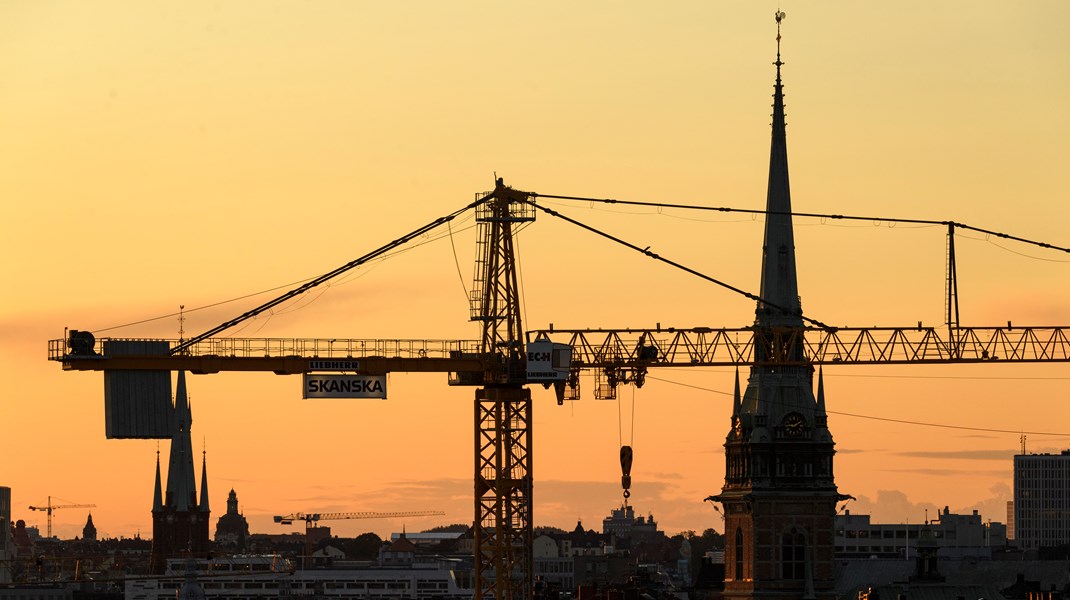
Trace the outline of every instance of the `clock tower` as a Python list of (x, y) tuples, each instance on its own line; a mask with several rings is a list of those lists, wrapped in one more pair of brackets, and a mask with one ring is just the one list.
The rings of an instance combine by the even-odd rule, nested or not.
[(725, 520), (725, 598), (833, 599), (834, 516), (840, 496), (833, 478), (834, 443), (828, 427), (822, 376), (818, 372), (816, 396), (814, 389), (814, 367), (806, 361), (802, 340), (803, 317), (797, 282), (786, 145), (783, 83), (781, 79), (780, 24), (784, 14), (778, 12), (776, 75), (760, 298), (756, 312), (756, 339), (769, 341), (755, 344), (755, 359), (743, 394), (737, 372), (730, 430), (724, 443), (726, 458), (725, 482), (720, 494), (709, 499), (722, 503)]

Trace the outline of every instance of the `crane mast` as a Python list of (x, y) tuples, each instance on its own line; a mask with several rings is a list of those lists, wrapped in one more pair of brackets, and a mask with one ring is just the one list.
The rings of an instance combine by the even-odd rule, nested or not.
[(474, 587), (476, 599), (519, 600), (531, 597), (534, 572), (533, 551), (531, 393), (525, 386), (526, 375), (516, 262), (513, 240), (514, 225), (535, 220), (534, 211), (527, 202), (528, 194), (508, 188), (498, 178), (495, 188), (475, 210), (479, 228), (476, 272), (471, 299), (472, 319), (482, 323), (480, 353), (487, 359), (483, 376), (483, 386), (475, 392), (474, 559)]

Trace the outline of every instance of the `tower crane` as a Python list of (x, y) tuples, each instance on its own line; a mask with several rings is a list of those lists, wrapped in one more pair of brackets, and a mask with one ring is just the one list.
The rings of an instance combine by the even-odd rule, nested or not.
[(437, 516), (444, 516), (445, 512), (434, 510), (426, 510), (422, 511), (366, 512), (303, 513), (299, 512), (283, 516), (273, 516), (274, 522), (284, 525), (291, 525), (296, 521), (305, 521), (306, 558), (311, 556), (311, 543), (310, 530), (316, 527), (315, 523), (322, 520), (361, 519)]
[[(914, 325), (898, 327), (834, 327), (800, 316), (809, 325), (726, 328), (705, 327), (632, 329), (545, 329), (523, 332), (513, 242), (514, 226), (534, 220), (540, 211), (622, 244), (646, 256), (728, 288), (777, 311), (784, 309), (775, 303), (724, 284), (672, 260), (599, 231), (537, 203), (538, 197), (565, 198), (515, 190), (498, 179), (494, 190), (463, 207), (202, 334), (185, 340), (97, 339), (88, 331), (68, 330), (62, 339), (49, 340), (49, 360), (60, 362), (64, 370), (105, 371), (106, 419), (121, 414), (120, 400), (134, 397), (130, 389), (139, 388), (138, 407), (158, 401), (161, 411), (170, 407), (170, 370), (204, 374), (226, 371), (256, 371), (303, 375), (307, 391), (325, 377), (350, 377), (347, 383), (329, 383), (332, 393), (381, 392), (385, 398), (385, 381), (353, 378), (376, 378), (392, 372), (447, 372), (450, 385), (475, 386), (475, 446), (474, 583), (476, 599), (517, 600), (530, 597), (534, 578), (532, 505), (531, 396), (528, 383), (554, 387), (559, 405), (565, 398), (579, 398), (579, 373), (592, 371), (601, 383), (595, 393), (614, 398), (619, 384), (643, 385), (648, 369), (706, 366), (778, 366), (925, 363), (1070, 362), (1070, 327), (966, 327), (959, 325), (954, 270), (950, 269), (947, 329)], [(478, 225), (476, 273), (470, 299), (470, 319), (481, 324), (480, 340), (323, 339), (281, 339), (224, 338), (212, 337), (446, 224), (467, 210), (475, 210)], [(111, 437), (152, 437), (135, 424)], [(279, 523), (305, 518), (275, 517)]]
[(66, 508), (93, 508), (97, 506), (94, 504), (73, 504), (53, 505), (51, 501), (51, 496), (48, 496), (46, 504), (44, 507), (30, 506), (28, 508), (35, 511), (46, 511), (47, 517), (47, 537), (52, 539), (52, 516), (54, 510)]

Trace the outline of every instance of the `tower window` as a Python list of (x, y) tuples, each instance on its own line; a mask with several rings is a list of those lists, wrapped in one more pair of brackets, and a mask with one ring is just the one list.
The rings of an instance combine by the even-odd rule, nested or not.
[(734, 579), (738, 581), (743, 580), (743, 534), (742, 529), (737, 527), (735, 538), (735, 544)]
[(805, 571), (805, 536), (797, 531), (793, 528), (790, 532), (785, 533), (782, 538), (782, 579), (803, 579)]

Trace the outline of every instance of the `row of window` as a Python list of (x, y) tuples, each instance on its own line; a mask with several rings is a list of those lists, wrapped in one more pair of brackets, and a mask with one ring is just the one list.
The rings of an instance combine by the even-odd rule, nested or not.
[[(781, 539), (780, 557), (781, 561), (781, 578), (786, 579), (805, 579), (806, 553), (806, 536), (794, 528), (789, 532), (784, 533)], [(733, 580), (744, 580), (744, 536), (741, 528), (737, 528), (735, 534)]]

